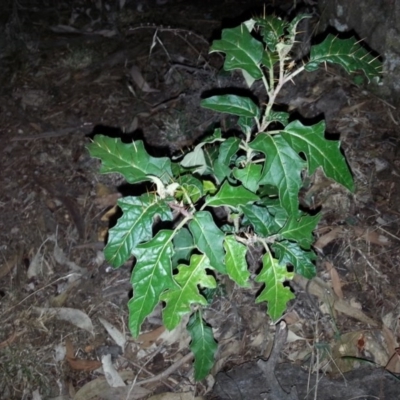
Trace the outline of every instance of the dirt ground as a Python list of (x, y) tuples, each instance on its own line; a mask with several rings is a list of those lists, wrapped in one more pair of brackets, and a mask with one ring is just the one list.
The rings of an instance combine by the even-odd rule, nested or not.
[[(221, 74), (222, 57), (207, 52), (212, 38), (217, 38), (222, 26), (232, 26), (261, 10), (262, 2), (234, 1), (172, 1), (160, 6), (148, 1), (107, 4), (100, 1), (38, 2), (10, 2), (0, 22), (5, 33), (0, 40), (0, 134), (1, 140), (0, 179), (0, 399), (138, 399), (169, 392), (169, 399), (223, 398), (212, 391), (217, 373), (270, 354), (275, 330), (265, 312), (265, 305), (254, 305), (254, 295), (230, 286), (214, 302), (207, 315), (220, 347), (211, 376), (198, 384), (193, 380), (192, 357), (188, 349), (189, 339), (184, 327), (173, 332), (163, 330), (159, 308), (148, 318), (138, 339), (132, 339), (127, 329), (127, 302), (132, 291), (130, 281), (131, 263), (115, 270), (105, 262), (102, 252), (108, 228), (119, 216), (114, 206), (118, 197), (131, 190), (118, 175), (99, 175), (99, 161), (89, 157), (86, 146), (95, 133), (131, 138), (143, 138), (154, 155), (177, 152), (192, 145), (220, 116), (198, 107), (202, 93), (214, 87), (244, 85), (239, 74)], [(310, 122), (324, 114), (329, 134), (339, 136), (358, 188), (353, 195), (317, 174), (301, 192), (302, 205), (322, 209), (323, 217), (316, 233), (318, 278), (310, 283), (297, 278), (292, 285), (297, 297), (291, 304), (285, 318), (290, 331), (281, 356), (289, 363), (306, 366), (309, 372), (337, 376), (360, 367), (366, 362), (396, 374), (400, 373), (399, 343), (400, 287), (399, 217), (400, 211), (399, 112), (394, 106), (355, 86), (351, 79), (330, 67), (301, 78), (282, 92), (280, 103)], [(220, 125), (226, 129), (235, 123), (225, 116)], [(112, 388), (104, 378), (105, 373), (117, 386)], [(280, 5), (286, 10), (293, 4), (289, 0)]]

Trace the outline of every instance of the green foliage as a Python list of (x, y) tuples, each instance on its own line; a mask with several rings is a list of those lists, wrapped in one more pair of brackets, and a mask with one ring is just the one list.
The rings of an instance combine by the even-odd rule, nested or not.
[[(354, 187), (352, 175), (340, 150), (340, 142), (325, 139), (325, 122), (305, 127), (299, 120), (291, 121), (288, 113), (274, 110), (275, 99), (282, 86), (304, 70), (313, 71), (325, 62), (340, 64), (347, 72), (362, 71), (368, 80), (379, 75), (380, 63), (353, 39), (342, 40), (329, 35), (320, 45), (312, 46), (309, 60), (300, 65), (289, 63), (297, 25), (307, 15), (300, 15), (290, 22), (271, 16), (250, 20), (233, 29), (224, 29), (221, 40), (214, 41), (211, 50), (225, 53), (224, 70), (240, 69), (250, 86), (255, 80), (262, 80), (267, 96), (257, 104), (249, 98), (232, 94), (213, 96), (200, 101), (203, 107), (237, 116), (242, 135), (226, 138), (219, 129), (173, 163), (169, 157), (156, 158), (149, 155), (140, 140), (126, 145), (118, 139), (97, 135), (89, 146), (90, 155), (102, 159), (101, 173), (118, 172), (131, 184), (148, 182), (147, 193), (134, 197), (126, 197), (117, 202), (124, 214), (110, 231), (105, 253), (106, 259), (116, 268), (133, 256), (137, 259), (131, 277), (134, 294), (128, 305), (130, 314), (129, 327), (136, 337), (144, 320), (160, 301), (164, 302), (163, 321), (167, 329), (175, 329), (185, 314), (192, 314), (187, 328), (192, 338), (191, 349), (195, 356), (195, 379), (205, 378), (212, 366), (217, 345), (210, 328), (201, 316), (201, 309), (209, 304), (209, 294), (217, 290), (222, 275), (227, 275), (240, 287), (250, 287), (260, 282), (264, 287), (255, 302), (266, 302), (268, 315), (275, 321), (280, 318), (293, 294), (287, 285), (295, 273), (311, 278), (315, 273), (312, 233), (321, 218), (299, 210), (298, 194), (303, 184), (302, 173), (313, 174), (318, 167), (330, 178), (352, 191)], [(251, 283), (247, 254), (255, 243), (264, 250), (261, 270)], [(158, 228), (158, 221), (163, 221), (163, 229)]]

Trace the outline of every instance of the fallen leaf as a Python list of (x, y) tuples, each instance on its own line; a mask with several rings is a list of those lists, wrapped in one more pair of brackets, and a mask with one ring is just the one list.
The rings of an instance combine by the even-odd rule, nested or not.
[(134, 65), (134, 66), (131, 67), (130, 71), (130, 75), (137, 86), (144, 92), (150, 93), (155, 92), (159, 92), (159, 90), (151, 88), (144, 78), (143, 77), (138, 67)]
[(15, 268), (20, 259), (20, 254), (15, 254), (8, 260), (4, 260), (4, 264), (0, 265), (0, 279), (7, 275), (13, 268)]
[(97, 369), (102, 366), (101, 362), (97, 360), (92, 360), (78, 359), (76, 358), (72, 342), (67, 338), (65, 341), (66, 355), (66, 359), (70, 367), (75, 370), (82, 371), (92, 371)]
[(100, 323), (102, 324), (107, 331), (110, 336), (115, 342), (118, 346), (120, 346), (122, 350), (124, 350), (126, 342), (125, 334), (121, 332), (114, 326), (104, 319), (103, 318), (99, 318)]
[(359, 227), (353, 227), (353, 229), (355, 233), (358, 237), (363, 239), (370, 243), (379, 245), (383, 246), (390, 245), (390, 240), (385, 236), (380, 234), (375, 231), (370, 229), (366, 229)]
[(329, 262), (325, 262), (325, 266), (330, 275), (332, 286), (335, 293), (340, 299), (344, 298), (342, 290), (342, 286), (341, 284), (339, 275), (336, 269), (333, 264)]
[(107, 354), (107, 355), (102, 356), (101, 360), (102, 362), (103, 369), (107, 382), (110, 386), (114, 388), (117, 387), (122, 387), (126, 386), (120, 375), (118, 373), (114, 367), (112, 363), (111, 354)]
[(67, 308), (49, 308), (33, 307), (34, 311), (42, 315), (46, 315), (52, 317), (71, 323), (81, 329), (85, 330), (94, 335), (94, 330), (92, 322), (90, 318), (82, 311), (77, 309)]
[[(106, 377), (100, 377), (86, 384), (80, 389), (77, 392), (73, 398), (73, 400), (90, 400), (96, 398), (96, 399), (113, 400), (136, 400), (147, 396), (152, 392), (142, 387), (137, 385), (134, 386), (133, 391), (130, 385), (124, 387), (110, 388), (105, 378)], [(121, 378), (125, 381), (130, 380), (134, 380), (136, 375), (133, 371), (121, 371), (120, 374)]]
[(159, 338), (161, 334), (165, 331), (165, 327), (164, 326), (160, 326), (152, 331), (148, 332), (142, 334), (138, 336), (137, 342), (140, 343), (142, 348), (146, 349), (152, 346)]
[(108, 221), (115, 215), (118, 210), (118, 206), (114, 203), (115, 205), (105, 213), (102, 215), (101, 220), (102, 221)]
[(398, 374), (400, 373), (400, 357), (398, 345), (395, 336), (391, 330), (385, 325), (382, 325), (382, 334), (385, 340), (387, 350), (389, 355), (389, 359), (385, 367), (385, 369), (393, 373)]
[(325, 234), (318, 238), (314, 245), (314, 247), (320, 250), (321, 250), (327, 245), (334, 240), (339, 237), (343, 231), (343, 227), (334, 227), (331, 231)]

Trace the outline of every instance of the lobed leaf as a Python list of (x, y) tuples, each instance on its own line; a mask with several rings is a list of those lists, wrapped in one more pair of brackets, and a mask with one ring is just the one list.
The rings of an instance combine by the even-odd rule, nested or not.
[(118, 200), (118, 205), (124, 213), (118, 220), (116, 225), (109, 230), (108, 242), (104, 250), (105, 257), (110, 264), (115, 267), (119, 267), (126, 262), (135, 250), (136, 246), (140, 243), (151, 239), (152, 235), (152, 229), (154, 218), (158, 215), (164, 221), (172, 221), (172, 214), (166, 199), (160, 199), (156, 194), (144, 194), (139, 197), (127, 197)]
[(267, 116), (267, 120), (271, 122), (278, 122), (282, 124), (284, 126), (288, 125), (289, 117), (289, 113), (280, 111), (277, 111), (271, 110), (269, 114)]
[(286, 241), (282, 241), (280, 242), (275, 242), (272, 247), (276, 254), (279, 259), (279, 263), (283, 265), (289, 264), (293, 266), (295, 270), (295, 272), (311, 280), (316, 274), (316, 270), (315, 266), (313, 262), (316, 258), (315, 252), (309, 250), (305, 250), (300, 247), (297, 243)]
[(275, 186), (279, 192), (279, 199), (282, 207), (290, 214), (297, 215), (298, 211), (298, 194), (302, 184), (300, 175), (305, 166), (304, 162), (292, 148), (290, 144), (282, 137), (277, 135), (273, 136), (266, 133), (259, 133), (255, 139), (249, 145), (249, 147), (266, 155), (266, 160), (264, 166), (262, 179), (261, 177), (259, 184), (269, 184)]
[(259, 64), (263, 53), (263, 45), (251, 35), (245, 24), (241, 24), (240, 26), (222, 31), (222, 39), (214, 41), (210, 49), (210, 53), (217, 51), (224, 52), (226, 55), (224, 65), (224, 69), (228, 71), (236, 69), (242, 69), (255, 79), (260, 79), (263, 75)]
[(216, 281), (212, 275), (208, 275), (206, 269), (212, 269), (208, 257), (204, 255), (192, 255), (190, 261), (190, 265), (178, 265), (178, 274), (174, 275), (175, 281), (180, 285), (166, 290), (160, 297), (161, 300), (166, 302), (166, 306), (163, 310), (163, 322), (168, 330), (172, 330), (180, 323), (182, 316), (191, 311), (191, 304), (196, 303), (202, 305), (208, 305), (207, 300), (199, 292), (199, 286), (203, 288), (216, 288)]
[(218, 95), (207, 98), (201, 101), (201, 106), (205, 108), (234, 115), (241, 117), (251, 117), (258, 118), (260, 111), (258, 107), (250, 98), (231, 94), (225, 95)]
[(254, 202), (259, 200), (259, 197), (252, 192), (248, 190), (241, 186), (231, 186), (226, 180), (216, 195), (211, 196), (207, 196), (206, 201), (206, 205), (213, 207), (228, 206), (233, 208), (237, 208), (250, 202)]
[(153, 175), (158, 177), (165, 184), (169, 182), (172, 176), (171, 163), (170, 159), (166, 157), (155, 158), (151, 156), (146, 152), (143, 142), (139, 140), (128, 144), (124, 143), (118, 138), (113, 138), (101, 135), (95, 135), (93, 142), (88, 145), (88, 149), (91, 156), (102, 160), (101, 173), (110, 173), (114, 172), (122, 174), (128, 183), (136, 183), (149, 181), (148, 175)]
[(272, 15), (268, 15), (261, 18), (255, 18), (256, 24), (260, 28), (260, 32), (263, 38), (269, 49), (273, 52), (276, 50), (276, 46), (280, 41), (285, 32), (285, 31), (289, 23), (276, 16)]
[(287, 272), (286, 265), (281, 264), (278, 260), (273, 258), (271, 254), (268, 251), (263, 257), (262, 261), (263, 263), (263, 267), (260, 273), (256, 278), (256, 281), (264, 283), (265, 287), (255, 301), (258, 303), (264, 301), (268, 302), (268, 315), (275, 321), (280, 318), (285, 310), (288, 301), (294, 298), (294, 296), (289, 287), (283, 285), (284, 281), (293, 279), (293, 273)]
[(382, 72), (381, 62), (375, 57), (374, 57), (363, 47), (359, 43), (355, 38), (341, 39), (331, 34), (329, 34), (322, 43), (311, 47), (310, 60), (304, 66), (307, 71), (313, 71), (317, 69), (321, 63), (329, 62), (339, 64), (350, 74), (361, 69), (369, 81), (374, 78), (379, 76)]
[(171, 242), (174, 231), (168, 230), (160, 230), (150, 241), (138, 245), (134, 253), (137, 261), (132, 274), (131, 281), (133, 286), (134, 292), (133, 298), (128, 302), (129, 314), (129, 327), (132, 334), (135, 338), (139, 334), (141, 325), (146, 317), (152, 312), (159, 301), (161, 295), (166, 289), (178, 287), (172, 276), (171, 258), (173, 253), (172, 243)]
[(289, 216), (289, 217), (285, 225), (279, 233), (279, 234), (286, 239), (296, 241), (302, 248), (306, 249), (310, 249), (313, 242), (314, 241), (312, 233), (318, 224), (321, 217), (321, 213), (313, 216), (303, 214), (299, 216)]
[(314, 173), (317, 168), (321, 166), (326, 176), (341, 184), (351, 191), (354, 191), (354, 182), (350, 171), (345, 159), (340, 150), (340, 142), (336, 141), (326, 140), (324, 136), (325, 130), (325, 122), (323, 121), (311, 126), (304, 126), (300, 121), (296, 120), (286, 126), (282, 132), (282, 136), (296, 152), (305, 154), (307, 161), (309, 174)]
[(179, 177), (179, 182), (180, 186), (176, 192), (176, 196), (178, 199), (182, 199), (185, 204), (189, 203), (189, 198), (192, 203), (196, 203), (203, 195), (203, 185), (202, 181), (201, 181), (190, 174), (186, 174)]
[(254, 193), (258, 190), (259, 186), (259, 182), (261, 178), (262, 166), (258, 164), (249, 163), (243, 168), (234, 168), (233, 172), (233, 176), (240, 181), (244, 187)]
[(271, 215), (266, 207), (260, 206), (253, 204), (249, 204), (240, 207), (245, 217), (242, 222), (245, 225), (249, 223), (252, 225), (256, 234), (262, 237), (266, 238), (272, 235), (278, 233), (281, 227), (277, 223), (274, 217)]

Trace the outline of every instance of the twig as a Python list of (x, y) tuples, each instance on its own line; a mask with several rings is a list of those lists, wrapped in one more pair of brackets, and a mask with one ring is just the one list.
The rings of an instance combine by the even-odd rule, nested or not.
[(280, 357), (280, 353), (286, 342), (288, 331), (286, 323), (282, 320), (278, 326), (275, 334), (275, 338), (272, 350), (269, 359), (266, 361), (260, 360), (256, 363), (266, 377), (268, 384), (268, 400), (299, 400), (297, 393), (296, 387), (292, 386), (290, 393), (284, 391), (281, 386), (275, 375), (275, 369)]
[(155, 376), (136, 383), (137, 386), (141, 386), (150, 383), (157, 382), (161, 380), (166, 378), (178, 369), (184, 364), (187, 362), (191, 361), (194, 357), (193, 353), (189, 353), (177, 361), (164, 371), (158, 375)]

